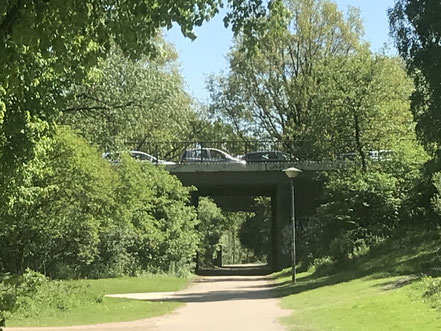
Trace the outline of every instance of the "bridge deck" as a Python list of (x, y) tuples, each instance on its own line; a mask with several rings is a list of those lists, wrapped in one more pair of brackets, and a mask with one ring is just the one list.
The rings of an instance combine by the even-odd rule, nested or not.
[(345, 162), (337, 161), (327, 161), (323, 162), (309, 161), (303, 161), (301, 162), (297, 161), (295, 162), (261, 162), (243, 164), (229, 163), (194, 163), (170, 165), (165, 166), (166, 170), (172, 173), (183, 173), (206, 172), (256, 172), (279, 171), (291, 167), (295, 167), (303, 171), (320, 171), (335, 170), (341, 168)]

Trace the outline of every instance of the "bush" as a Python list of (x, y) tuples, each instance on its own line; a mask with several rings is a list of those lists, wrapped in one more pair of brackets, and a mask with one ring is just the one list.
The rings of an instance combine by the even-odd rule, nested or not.
[(423, 298), (429, 302), (432, 307), (441, 310), (441, 278), (434, 278), (427, 276), (422, 279), (423, 289)]
[(92, 293), (87, 286), (79, 284), (67, 284), (61, 281), (51, 281), (43, 275), (27, 268), (23, 275), (12, 277), (8, 275), (4, 275), (0, 284), (0, 327), (6, 325), (6, 319), (13, 315), (18, 318), (36, 318), (41, 315), (47, 310), (54, 310), (65, 311), (89, 302), (95, 303), (99, 303), (103, 300), (103, 295), (97, 295)]
[(0, 331), (2, 327), (6, 325), (6, 320), (16, 308), (16, 290), (14, 286), (10, 282), (10, 276), (8, 274), (0, 276)]
[(329, 254), (337, 261), (347, 260), (356, 256), (362, 251), (366, 250), (381, 238), (390, 236), (400, 221), (400, 208), (404, 197), (399, 185), (399, 182), (393, 175), (379, 171), (364, 172), (358, 171), (336, 173), (331, 175), (326, 185), (325, 194), (326, 203), (319, 207), (317, 214), (321, 222), (321, 236), (317, 245), (321, 251), (322, 256)]
[(0, 272), (23, 273), (27, 267), (54, 278), (107, 277), (136, 274), (142, 271), (159, 272), (188, 273), (192, 268), (192, 262), (199, 240), (195, 227), (198, 222), (194, 208), (188, 205), (189, 191), (179, 181), (164, 170), (149, 163), (140, 163), (125, 155), (117, 165), (112, 166), (102, 158), (96, 149), (90, 146), (67, 127), (58, 127), (48, 146), (33, 162), (45, 164), (46, 172), (40, 172), (19, 189), (27, 192), (27, 200), (14, 199), (8, 208), (0, 208)]

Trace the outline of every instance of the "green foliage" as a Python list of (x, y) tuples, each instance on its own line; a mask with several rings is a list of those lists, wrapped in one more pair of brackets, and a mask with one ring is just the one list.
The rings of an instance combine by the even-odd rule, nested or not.
[(86, 285), (78, 284), (70, 284), (59, 281), (50, 281), (43, 275), (27, 268), (21, 276), (12, 277), (4, 275), (0, 284), (0, 327), (5, 325), (5, 320), (13, 315), (16, 318), (36, 318), (43, 312), (48, 310), (59, 311), (66, 311), (84, 304), (97, 303), (102, 301), (102, 294), (91, 293)]
[(0, 331), (3, 325), (4, 327), (6, 320), (11, 314), (11, 313), (15, 311), (17, 307), (17, 300), (16, 289), (12, 283), (11, 285), (11, 279), (10, 275), (6, 274), (1, 276), (0, 281)]
[[(23, 303), (17, 312), (8, 317), (8, 326), (40, 326), (44, 327), (55, 326), (79, 325), (125, 321), (151, 317), (169, 312), (181, 304), (174, 302), (149, 302), (137, 300), (110, 298), (103, 297), (104, 294), (154, 292), (161, 291), (168, 292), (180, 290), (188, 283), (187, 279), (161, 275), (144, 275), (140, 277), (129, 277), (106, 279), (87, 279), (63, 281), (54, 281), (48, 280), (41, 275), (27, 270), (26, 275), (39, 278), (43, 280), (32, 293), (28, 291), (18, 298)], [(26, 288), (22, 282), (20, 286)]]
[(111, 299), (103, 297), (104, 294), (113, 293), (126, 293), (164, 291), (175, 291), (182, 288), (188, 280), (162, 276), (147, 276), (136, 278), (102, 279), (98, 280), (52, 281), (39, 274), (28, 269), (23, 276), (15, 279), (15, 284), (18, 300), (18, 310), (8, 316), (8, 325), (19, 326), (45, 326), (56, 325), (60, 326), (109, 322), (144, 318), (165, 313), (176, 307), (178, 303), (147, 303), (137, 300)]
[[(104, 4), (97, 0), (54, 2), (37, 2), (30, 0), (1, 2), (0, 7), (0, 73), (0, 111), (5, 113), (0, 132), (4, 133), (5, 143), (15, 156), (10, 161), (17, 159), (17, 155), (28, 160), (29, 156), (22, 153), (22, 149), (29, 149), (29, 142), (26, 138), (24, 117), (27, 112), (50, 124), (70, 99), (66, 97), (66, 93), (73, 84), (81, 84), (90, 71), (100, 60), (107, 57), (113, 43), (128, 57), (138, 59), (145, 55), (151, 56), (161, 54), (161, 43), (156, 38), (163, 27), (171, 28), (174, 21), (180, 26), (182, 34), (194, 39), (193, 27), (198, 26), (216, 14), (222, 5), (220, 0), (171, 1), (167, 0), (152, 1), (110, 0)], [(236, 32), (241, 29), (246, 20), (255, 13), (264, 10), (259, 0), (242, 0), (228, 2), (233, 10), (226, 20), (233, 24), (233, 28)]]
[(201, 198), (199, 202), (198, 211), (198, 216), (200, 223), (198, 226), (198, 230), (201, 237), (200, 248), (199, 250), (202, 266), (212, 266), (217, 253), (219, 250), (219, 244), (222, 235), (228, 228), (227, 218), (222, 213), (222, 212), (213, 201), (207, 198)]
[(325, 193), (327, 203), (318, 208), (318, 216), (323, 224), (323, 235), (320, 239), (322, 249), (328, 250), (332, 257), (340, 261), (356, 256), (358, 250), (365, 245), (369, 246), (373, 244), (380, 238), (389, 236), (399, 221), (399, 211), (403, 197), (396, 178), (386, 173), (378, 172), (363, 173), (355, 170), (349, 173), (342, 173), (332, 174), (326, 186)]
[(437, 214), (441, 216), (441, 173), (439, 172), (434, 174), (433, 175), (433, 184), (437, 192), (436, 193), (432, 201), (432, 205), (434, 210)]
[(428, 301), (431, 306), (436, 309), (441, 310), (441, 278), (435, 278), (428, 276), (427, 276), (422, 279), (422, 285), (424, 289), (423, 298)]
[(253, 213), (241, 212), (229, 212), (224, 214), (229, 224), (227, 231), (224, 232), (221, 238), (220, 242), (222, 246), (222, 256), (223, 264), (235, 264), (257, 262), (263, 262), (255, 257), (252, 249), (248, 249), (242, 244), (240, 231), (243, 223), (253, 216)]
[[(39, 166), (27, 169), (33, 181), (10, 187), (16, 191), (3, 191), (3, 199), (10, 198), (9, 208), (2, 208), (0, 216), (0, 224), (3, 230), (0, 235), (0, 258), (2, 271), (22, 273), (27, 266), (53, 277), (70, 278), (70, 277), (133, 274), (142, 270), (185, 273), (189, 271), (198, 242), (195, 228), (197, 221), (193, 208), (188, 206), (189, 190), (164, 170), (149, 164), (141, 164), (126, 155), (117, 166), (113, 167), (99, 156), (98, 152), (66, 127), (58, 127), (56, 134), (50, 142), (48, 149), (33, 161)], [(36, 188), (26, 195), (18, 191), (28, 192), (32, 187)], [(39, 171), (43, 164), (46, 171)], [(13, 195), (20, 195), (20, 200)]]
[(406, 63), (408, 73), (413, 79), (415, 88), (411, 96), (411, 109), (416, 125), (416, 133), (431, 158), (426, 164), (422, 180), (415, 193), (415, 199), (418, 205), (418, 213), (421, 219), (426, 221), (426, 225), (435, 226), (440, 223), (439, 182), (439, 172), (441, 168), (440, 156), (441, 118), (439, 110), (441, 103), (441, 90), (440, 77), (441, 67), (439, 61), (434, 60), (439, 57), (441, 50), (439, 39), (441, 31), (436, 13), (441, 9), (439, 1), (396, 0), (394, 8), (389, 11), (389, 16), (392, 35), (394, 36), (399, 53)]
[(412, 111), (417, 124), (416, 128), (418, 133), (428, 150), (433, 148), (432, 144), (439, 145), (441, 134), (441, 118), (439, 110), (441, 103), (441, 86), (440, 81), (441, 65), (436, 59), (440, 56), (441, 48), (439, 41), (441, 30), (438, 18), (434, 13), (438, 13), (441, 9), (440, 1), (433, 0), (423, 2), (415, 0), (398, 0), (389, 12), (392, 33), (395, 38), (399, 52), (406, 62), (409, 73), (414, 79), (416, 89), (412, 95)]
[(254, 215), (246, 218), (244, 222), (240, 224), (239, 234), (240, 242), (244, 247), (253, 252), (254, 257), (259, 261), (270, 261), (271, 229), (271, 207), (269, 199), (261, 198), (256, 198), (254, 202), (255, 210)]
[(90, 292), (88, 287), (81, 284), (70, 284), (60, 281), (51, 281), (41, 274), (27, 269), (25, 273), (20, 277), (17, 283), (17, 302), (18, 308), (14, 315), (15, 318), (36, 318), (43, 312), (47, 310), (64, 311), (69, 310), (83, 305), (95, 304), (100, 303), (103, 299), (103, 295)]
[(115, 193), (116, 207), (113, 212), (114, 220), (101, 234), (100, 247), (101, 253), (90, 269), (98, 275), (112, 276), (126, 274), (133, 274), (143, 270), (154, 272), (158, 271), (184, 274), (192, 268), (192, 260), (198, 243), (198, 239), (195, 228), (197, 223), (196, 213), (192, 207), (188, 206), (189, 189), (184, 187), (176, 178), (171, 176), (164, 170), (148, 163), (138, 163), (126, 154), (115, 169), (119, 178), (118, 185)]
[(25, 199), (21, 198), (10, 204), (10, 208), (2, 212), (0, 220), (5, 230), (2, 234), (2, 253), (3, 269), (16, 273), (20, 273), (28, 266), (43, 272), (59, 274), (60, 262), (64, 261), (65, 267), (76, 265), (86, 265), (92, 261), (96, 254), (97, 236), (100, 224), (107, 216), (105, 207), (111, 199), (111, 188), (114, 177), (108, 164), (99, 158), (98, 153), (92, 149), (83, 141), (64, 128), (59, 128), (57, 135), (50, 143), (50, 149), (46, 150), (46, 154), (39, 155), (32, 161), (39, 165), (45, 167), (45, 172), (39, 173), (39, 168), (30, 168), (29, 171), (34, 178), (33, 182), (16, 185), (14, 189), (30, 190), (34, 186), (34, 194), (29, 194), (29, 198)]
[[(282, 298), (282, 306), (293, 310), (292, 314), (283, 320), (290, 328), (297, 329), (331, 330), (337, 328), (343, 330), (353, 330), (361, 327), (367, 330), (383, 330), (391, 329), (408, 330), (431, 329), (436, 330), (439, 326), (439, 310), (434, 308), (439, 308), (440, 264), (439, 229), (435, 231), (416, 227), (408, 232), (401, 238), (390, 238), (383, 241), (355, 261), (341, 265), (328, 258), (317, 259), (314, 264), (314, 268), (298, 275), (296, 284), (290, 283), (290, 270), (286, 269), (274, 275), (280, 285), (276, 290)], [(431, 273), (432, 277), (420, 277)], [(409, 313), (403, 315), (404, 310)]]
[(422, 166), (427, 159), (427, 155), (416, 142), (414, 137), (409, 132), (409, 136), (395, 142), (387, 157), (380, 159), (367, 158), (365, 171), (358, 160), (354, 160), (352, 164), (347, 163), (345, 169), (328, 173), (326, 179), (322, 205), (317, 210), (317, 220), (311, 223), (306, 235), (306, 241), (312, 257), (329, 255), (339, 262), (355, 258), (365, 253), (372, 247), (386, 238), (399, 235), (409, 229), (431, 222), (421, 218), (422, 212), (421, 198), (416, 194), (417, 189), (421, 182), (421, 172)]
[(261, 28), (255, 37), (257, 41), (252, 53), (243, 52), (243, 48), (248, 36), (240, 34), (230, 56), (230, 72), (226, 77), (211, 78), (210, 89), (213, 101), (212, 108), (213, 112), (240, 132), (253, 132), (255, 136), (292, 140), (304, 138), (304, 134), (311, 124), (311, 104), (319, 87), (322, 83), (318, 69), (325, 58), (335, 56), (346, 56), (357, 49), (361, 32), (361, 23), (356, 11), (351, 9), (346, 19), (333, 2), (318, 0), (291, 0), (284, 2), (275, 1), (267, 18), (261, 20)]
[(344, 56), (332, 56), (324, 60), (318, 70), (320, 74), (320, 85), (312, 102), (311, 126), (305, 137), (313, 146), (307, 145), (314, 154), (332, 158), (347, 152), (355, 152), (365, 170), (366, 169), (369, 151), (382, 150), (399, 150), (397, 145), (410, 141), (415, 141), (414, 127), (409, 109), (408, 98), (412, 89), (412, 85), (399, 60), (382, 55), (372, 55), (365, 47), (359, 49), (357, 53)]
[[(102, 149), (113, 151), (126, 148), (128, 142), (136, 151), (143, 147), (149, 147), (151, 142), (172, 141), (178, 140), (185, 141), (191, 141), (194, 133), (198, 131), (198, 123), (190, 97), (184, 92), (182, 79), (176, 61), (176, 55), (169, 45), (162, 41), (163, 54), (153, 59), (143, 58), (137, 61), (127, 59), (117, 47), (112, 48), (106, 60), (100, 62), (98, 66), (90, 73), (88, 81), (80, 86), (74, 87), (72, 92), (74, 99), (63, 112), (62, 121), (77, 130), (91, 143), (98, 146)], [(162, 148), (170, 148), (169, 145)]]

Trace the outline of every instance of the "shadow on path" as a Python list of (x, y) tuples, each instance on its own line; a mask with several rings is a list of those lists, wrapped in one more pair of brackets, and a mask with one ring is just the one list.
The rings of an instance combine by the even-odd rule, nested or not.
[[(278, 285), (268, 281), (270, 279), (266, 277), (270, 272), (269, 266), (262, 264), (248, 264), (244, 265), (230, 265), (208, 269), (200, 270), (197, 274), (202, 277), (195, 280), (194, 284), (199, 284), (197, 292), (190, 288), (186, 291), (175, 293), (172, 297), (153, 299), (148, 301), (158, 301), (193, 302), (210, 302), (225, 301), (248, 300), (256, 300), (272, 298), (278, 297), (273, 288)], [(213, 290), (212, 284), (216, 284), (217, 290)]]
[(250, 276), (267, 275), (271, 273), (270, 267), (266, 264), (243, 264), (241, 265), (227, 265), (220, 267), (216, 267), (208, 269), (201, 269), (195, 274), (202, 276)]

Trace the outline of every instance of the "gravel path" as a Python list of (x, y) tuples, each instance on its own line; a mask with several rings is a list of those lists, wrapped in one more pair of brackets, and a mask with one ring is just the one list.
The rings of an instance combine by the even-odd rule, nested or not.
[(115, 295), (113, 296), (132, 298), (136, 299), (165, 301), (167, 300), (185, 302), (185, 305), (168, 315), (135, 321), (82, 326), (34, 328), (5, 328), (4, 331), (71, 330), (113, 330), (189, 331), (211, 331), (222, 330), (233, 331), (237, 330), (244, 331), (250, 330), (255, 331), (280, 331), (285, 329), (276, 321), (281, 317), (287, 315), (289, 312), (280, 308), (278, 299), (274, 297), (271, 284), (265, 276), (212, 276), (197, 278), (193, 285), (182, 291), (174, 293), (144, 293)]

